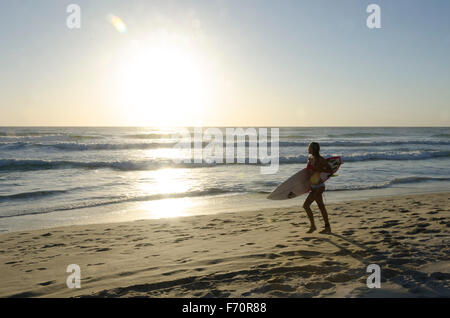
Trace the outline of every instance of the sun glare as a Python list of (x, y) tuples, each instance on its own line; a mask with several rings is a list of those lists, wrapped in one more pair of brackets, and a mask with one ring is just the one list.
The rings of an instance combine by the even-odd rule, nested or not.
[(195, 51), (178, 40), (165, 37), (163, 41), (155, 41), (134, 47), (126, 58), (118, 73), (118, 89), (119, 99), (125, 115), (129, 121), (137, 125), (146, 126), (154, 125), (167, 126), (201, 125), (203, 112), (209, 101), (212, 87), (207, 75), (205, 65), (203, 65), (200, 56), (196, 56)]
[(189, 198), (175, 198), (173, 199), (167, 199), (152, 201), (143, 202), (140, 207), (142, 211), (145, 211), (147, 217), (152, 219), (169, 218), (174, 218), (184, 216), (188, 216), (188, 210), (194, 208), (197, 204)]
[[(148, 195), (156, 194), (179, 193), (183, 193), (189, 190), (189, 187), (192, 186), (186, 174), (188, 170), (182, 169), (171, 169), (170, 168), (153, 171), (142, 172), (143, 183), (139, 184), (139, 190)], [(140, 202), (140, 209), (146, 212), (146, 214), (152, 218), (165, 218), (176, 217), (185, 215), (186, 211), (196, 205), (190, 198), (187, 197), (183, 198), (170, 198)]]

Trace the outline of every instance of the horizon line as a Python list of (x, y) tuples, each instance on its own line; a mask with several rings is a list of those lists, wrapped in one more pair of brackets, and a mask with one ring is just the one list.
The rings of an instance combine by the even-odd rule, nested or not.
[(46, 126), (42, 125), (27, 125), (23, 126), (17, 125), (9, 125), (1, 126), (0, 124), (0, 128), (186, 128), (205, 127), (210, 128), (214, 127), (221, 128), (229, 128), (233, 127), (246, 128), (254, 128), (252, 127), (261, 128), (450, 128), (450, 126), (396, 126), (392, 125), (386, 126), (290, 126), (280, 125), (274, 126), (264, 125), (260, 126), (252, 125), (254, 126), (224, 125), (211, 125), (193, 126), (189, 125), (183, 126), (144, 126), (138, 125), (134, 126), (122, 125), (117, 125), (113, 126), (107, 125), (103, 126), (101, 125), (97, 126), (93, 125), (50, 125)]

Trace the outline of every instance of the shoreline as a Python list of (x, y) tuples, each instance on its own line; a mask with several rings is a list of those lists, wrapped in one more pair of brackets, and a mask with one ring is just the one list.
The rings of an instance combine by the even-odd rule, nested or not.
[[(255, 209), (276, 208), (297, 208), (302, 211), (301, 204), (306, 198), (306, 194), (291, 200), (266, 200), (267, 194), (235, 194), (233, 195), (223, 195), (200, 197), (165, 199), (125, 204), (114, 204), (101, 207), (84, 208), (32, 214), (27, 215), (1, 218), (0, 234), (47, 229), (59, 227), (129, 222), (143, 220), (194, 217), (209, 215), (220, 215), (226, 213), (241, 213), (251, 211)], [(395, 186), (388, 188), (360, 190), (325, 191), (324, 196), (325, 205), (376, 198), (387, 198), (405, 195), (416, 195), (440, 193), (444, 193), (449, 190), (438, 191), (436, 185), (430, 188), (428, 184), (424, 184), (407, 187), (401, 186)], [(169, 212), (166, 217), (162, 211)]]
[[(327, 204), (333, 235), (305, 234), (308, 229), (308, 221), (305, 213), (291, 207), (258, 209), (251, 211), (166, 219), (157, 219), (115, 223), (84, 225), (0, 234), (3, 243), (0, 252), (0, 268), (1, 274), (0, 297), (78, 297), (82, 296), (113, 297), (147, 296), (152, 297), (415, 297), (450, 297), (450, 222), (449, 218), (450, 192), (417, 195), (413, 194), (384, 198), (377, 198)], [(382, 272), (382, 289), (368, 289), (365, 283), (367, 278), (366, 266), (373, 263), (379, 264)], [(66, 266), (77, 263), (81, 269), (81, 289), (69, 289), (66, 285)], [(324, 226), (315, 202), (312, 207), (318, 230)]]

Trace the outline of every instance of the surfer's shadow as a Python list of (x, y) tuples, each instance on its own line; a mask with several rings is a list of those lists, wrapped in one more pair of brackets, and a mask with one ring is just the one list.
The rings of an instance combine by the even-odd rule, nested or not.
[[(321, 241), (333, 245), (340, 250), (334, 253), (338, 256), (350, 255), (355, 258), (359, 261), (363, 263), (370, 263), (371, 260), (367, 259), (366, 256), (372, 256), (379, 257), (384, 255), (384, 253), (360, 243), (338, 234), (334, 233), (328, 233), (323, 235), (314, 237), (315, 240)], [(340, 244), (331, 239), (333, 236), (339, 239), (346, 241), (351, 244)], [(360, 251), (353, 251), (345, 246), (352, 244), (362, 249)]]
[[(411, 292), (415, 291), (423, 288), (424, 283), (433, 297), (442, 295), (442, 290), (437, 286), (433, 286), (433, 284), (427, 284), (428, 274), (417, 270), (406, 267), (400, 264), (391, 262), (391, 255), (388, 251), (384, 252), (368, 246), (344, 236), (334, 233), (330, 233), (323, 237), (314, 237), (315, 240), (329, 243), (337, 247), (340, 251), (333, 253), (337, 256), (350, 256), (356, 259), (362, 263), (365, 266), (359, 270), (355, 274), (361, 278), (364, 276), (369, 275), (366, 271), (367, 266), (371, 264), (378, 264), (381, 268), (382, 278), (381, 282), (387, 282), (386, 278), (392, 283), (405, 287)], [(333, 241), (330, 237), (335, 237), (359, 247), (362, 251), (353, 251), (337, 242)], [(417, 282), (412, 281), (407, 277), (410, 276), (419, 281)], [(392, 268), (400, 271), (393, 274)], [(386, 275), (389, 277), (382, 277)]]

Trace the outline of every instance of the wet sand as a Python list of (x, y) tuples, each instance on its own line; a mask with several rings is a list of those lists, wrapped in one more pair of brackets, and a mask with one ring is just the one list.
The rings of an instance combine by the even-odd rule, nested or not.
[[(450, 193), (417, 194), (338, 203), (327, 205), (333, 233), (329, 235), (317, 233), (305, 234), (309, 227), (306, 213), (300, 208), (302, 197), (295, 208), (263, 209), (245, 212), (191, 217), (65, 227), (0, 234), (0, 297), (77, 297), (84, 296), (107, 297), (133, 297), (137, 296), (156, 297), (450, 297)], [(81, 288), (69, 289), (65, 282), (69, 275), (66, 271), (68, 264), (78, 264), (81, 270)], [(378, 264), (381, 269), (381, 288), (369, 289), (366, 283), (369, 274), (366, 270), (369, 264)], [(324, 225), (315, 202), (312, 206), (319, 232)]]

